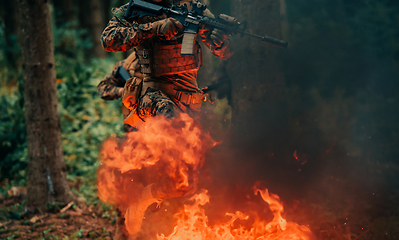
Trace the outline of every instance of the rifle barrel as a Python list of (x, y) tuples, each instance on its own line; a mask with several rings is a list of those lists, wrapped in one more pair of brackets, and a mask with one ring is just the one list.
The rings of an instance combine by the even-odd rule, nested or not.
[(263, 42), (268, 43), (275, 46), (281, 47), (285, 49), (288, 47), (288, 42), (275, 38), (268, 36), (263, 36), (243, 31), (242, 34), (248, 35), (255, 38), (259, 39)]

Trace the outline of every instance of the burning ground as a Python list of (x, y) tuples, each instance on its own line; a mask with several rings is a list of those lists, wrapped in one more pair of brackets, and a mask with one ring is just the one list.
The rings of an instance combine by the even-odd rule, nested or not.
[[(142, 187), (154, 182), (164, 190), (163, 184), (168, 183), (166, 195), (177, 191), (189, 196), (197, 187), (199, 170), (203, 163), (207, 150), (216, 144), (198, 126), (196, 122), (186, 114), (182, 114), (178, 119), (168, 120), (162, 117), (150, 119), (141, 125), (137, 132), (128, 133), (123, 141), (113, 138), (105, 141), (102, 152), (102, 165), (99, 171), (98, 182), (99, 198), (118, 207), (123, 214), (138, 197)], [(292, 222), (288, 222), (282, 217), (283, 207), (278, 196), (274, 194), (269, 194), (267, 189), (255, 189), (253, 193), (260, 194), (264, 202), (255, 209), (249, 209), (250, 215), (240, 211), (228, 212), (223, 212), (223, 208), (211, 210), (217, 224), (210, 224), (205, 210), (203, 206), (209, 202), (210, 196), (207, 190), (203, 189), (191, 198), (192, 204), (184, 204), (184, 208), (174, 215), (175, 221), (165, 221), (146, 218), (145, 224), (157, 228), (157, 239), (291, 239), (305, 240), (314, 238), (309, 228)], [(169, 234), (162, 233), (159, 228), (166, 225), (172, 226), (174, 230)], [(149, 238), (154, 238), (144, 225), (140, 233)], [(227, 202), (235, 196), (226, 196), (220, 202)], [(171, 212), (166, 208), (158, 214), (160, 218), (164, 212)], [(125, 215), (126, 221), (130, 221), (128, 211)], [(258, 214), (259, 210), (264, 213), (262, 217)], [(265, 215), (270, 218), (262, 219)], [(227, 215), (228, 220), (223, 222)], [(249, 203), (249, 198), (244, 202)], [(143, 178), (142, 170), (145, 174)]]
[[(170, 121), (163, 118), (153, 118), (143, 124), (137, 132), (129, 133), (122, 139), (113, 137), (104, 142), (101, 155), (102, 163), (98, 175), (98, 194), (101, 200), (118, 206), (120, 210), (124, 210), (137, 195), (132, 184), (147, 184), (154, 181), (164, 181), (165, 177), (174, 181), (170, 191), (188, 191), (185, 197), (165, 200), (158, 206), (154, 205), (150, 207), (146, 214), (142, 229), (136, 234), (131, 236), (131, 239), (257, 239), (279, 239), (306, 240), (314, 239), (312, 234), (308, 227), (284, 219), (282, 215), (284, 211), (280, 198), (264, 189), (252, 188), (243, 202), (247, 205), (247, 209), (225, 212), (225, 208), (214, 209), (210, 200), (212, 196), (203, 187), (207, 186), (207, 179), (211, 179), (203, 174), (198, 178), (199, 171), (204, 162), (206, 152), (217, 144), (199, 128), (197, 122), (183, 113), (180, 118)], [(105, 209), (101, 205), (93, 206), (86, 206), (83, 200), (78, 203), (72, 202), (65, 206), (54, 204), (52, 213), (30, 216), (19, 213), (20, 220), (14, 219), (1, 224), (1, 235), (7, 239), (20, 238), (35, 238), (56, 239), (60, 237), (67, 238), (109, 238), (115, 233), (116, 208)], [(24, 198), (26, 194), (24, 188), (14, 188), (9, 191), (10, 198), (3, 199), (4, 209), (8, 209), (8, 213), (23, 211), (23, 206), (17, 202)], [(235, 195), (229, 196), (225, 195), (215, 206), (225, 203), (232, 203), (231, 199), (240, 197)], [(142, 170), (146, 174), (144, 179), (136, 172)], [(196, 190), (198, 183), (201, 188), (194, 195), (190, 194)], [(206, 181), (198, 181), (202, 177)]]
[[(178, 216), (188, 221), (189, 216), (201, 217), (200, 226), (193, 224), (198, 229), (206, 227), (203, 233), (213, 232), (216, 228), (221, 228), (235, 219), (231, 229), (239, 229), (240, 225), (249, 231), (258, 220), (263, 220), (264, 226), (273, 221), (273, 212), (259, 194), (255, 195), (254, 182), (257, 188), (264, 192), (266, 188), (272, 193), (279, 195), (284, 207), (283, 217), (289, 222), (308, 227), (316, 235), (316, 239), (396, 239), (397, 219), (392, 211), (398, 198), (396, 194), (390, 194), (388, 181), (394, 178), (396, 170), (395, 165), (382, 161), (376, 163), (372, 159), (383, 159), (380, 149), (381, 145), (377, 144), (379, 134), (372, 129), (368, 129), (367, 118), (356, 124), (363, 125), (351, 132), (335, 129), (346, 129), (353, 124), (350, 111), (344, 116), (348, 121), (344, 124), (332, 118), (334, 110), (343, 101), (338, 98), (320, 104), (320, 108), (306, 113), (309, 119), (296, 118), (291, 129), (293, 138), (280, 144), (268, 142), (263, 139), (256, 139), (258, 144), (251, 146), (243, 144), (234, 146), (237, 137), (227, 138), (212, 149), (205, 155), (206, 159), (198, 177), (198, 195), (204, 189), (208, 189), (209, 203), (202, 205), (194, 201), (199, 198), (189, 200), (194, 195), (166, 200), (157, 208), (155, 204), (147, 210), (141, 231), (132, 239), (156, 239), (157, 235), (173, 240), (174, 228), (186, 230), (176, 225)], [(33, 216), (19, 220), (19, 214), (23, 212), (22, 199), (9, 196), (1, 200), (2, 213), (8, 216), (8, 220), (1, 223), (0, 238), (52, 239), (68, 237), (72, 239), (81, 238), (111, 238), (115, 228), (116, 213), (114, 208), (95, 206), (84, 206), (73, 205), (63, 213), (49, 213), (43, 217)], [(192, 207), (197, 207), (198, 214), (191, 215), (186, 211)], [(364, 137), (349, 141), (354, 134)], [(357, 146), (362, 146), (363, 152), (359, 152)], [(75, 182), (71, 182), (74, 188), (78, 188)], [(246, 215), (251, 216), (245, 221)]]

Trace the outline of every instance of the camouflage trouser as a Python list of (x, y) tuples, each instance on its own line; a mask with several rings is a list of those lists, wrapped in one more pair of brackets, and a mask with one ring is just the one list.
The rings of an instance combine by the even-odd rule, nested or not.
[(138, 101), (137, 112), (140, 118), (144, 119), (148, 117), (158, 116), (162, 115), (168, 118), (173, 118), (177, 116), (179, 109), (176, 105), (166, 94), (159, 90), (149, 88), (144, 95), (140, 97)]
[[(178, 116), (180, 109), (163, 91), (155, 89), (149, 88), (148, 89), (145, 94), (139, 98), (138, 103), (137, 112), (140, 117), (144, 119), (147, 117), (158, 116), (162, 115), (168, 118), (173, 118)], [(156, 180), (154, 185), (152, 188), (152, 193), (154, 197), (161, 201), (168, 198), (172, 198), (186, 195), (195, 191), (196, 184), (195, 181), (197, 172), (189, 170), (190, 174), (189, 175), (190, 186), (186, 188), (179, 189), (175, 189), (176, 183), (171, 179), (167, 176), (163, 176), (163, 178)], [(140, 173), (148, 179), (148, 171), (141, 169)], [(153, 167), (158, 167), (163, 168), (157, 165)]]
[[(165, 167), (161, 162), (158, 164), (137, 170), (133, 170), (123, 173), (117, 171), (116, 185), (126, 185), (126, 188), (120, 188), (124, 190), (129, 189), (129, 194), (133, 197), (129, 198), (134, 201), (143, 189), (144, 187), (152, 183), (151, 192), (153, 197), (160, 201), (170, 198), (181, 197), (195, 192), (197, 185), (197, 180), (199, 172), (192, 170), (188, 165), (189, 186), (176, 189), (176, 182), (167, 175), (161, 176), (157, 173)], [(173, 118), (177, 116), (180, 110), (180, 109), (165, 93), (159, 90), (149, 88), (138, 100), (137, 113), (140, 118), (144, 119), (150, 117), (163, 115), (167, 118)], [(118, 205), (118, 216), (116, 224), (116, 232), (113, 239), (120, 240), (128, 240), (128, 233), (125, 224), (124, 211), (125, 213), (128, 203)], [(126, 124), (127, 133), (138, 129)], [(119, 182), (127, 179), (127, 183)], [(135, 179), (134, 183), (131, 179)], [(119, 196), (123, 194), (115, 194)]]

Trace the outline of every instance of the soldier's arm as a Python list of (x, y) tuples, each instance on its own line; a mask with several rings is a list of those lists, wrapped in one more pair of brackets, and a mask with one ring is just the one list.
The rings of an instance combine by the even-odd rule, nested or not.
[(124, 15), (127, 9), (128, 3), (119, 8), (114, 8), (112, 11), (114, 15), (101, 35), (101, 39), (103, 47), (106, 51), (114, 52), (123, 51), (129, 50), (142, 43), (143, 39), (151, 38), (155, 34), (151, 31), (152, 27), (151, 24), (139, 24), (135, 21), (129, 22), (124, 19)]
[(119, 66), (123, 66), (122, 65), (124, 61), (120, 61), (115, 64), (112, 72), (107, 74), (102, 81), (98, 84), (97, 88), (97, 92), (100, 97), (105, 100), (111, 100), (118, 99), (122, 97), (123, 90), (125, 82), (124, 80), (117, 76), (117, 71)]
[[(224, 40), (224, 42), (219, 46), (213, 46), (213, 39), (211, 38), (212, 32), (211, 30), (204, 27), (201, 27), (201, 28), (198, 33), (201, 38), (201, 39), (205, 46), (211, 50), (212, 54), (214, 54), (217, 58), (222, 60), (226, 60), (232, 56), (233, 54), (231, 40), (229, 39)], [(207, 8), (204, 13), (204, 15), (210, 17), (214, 17), (214, 16)]]

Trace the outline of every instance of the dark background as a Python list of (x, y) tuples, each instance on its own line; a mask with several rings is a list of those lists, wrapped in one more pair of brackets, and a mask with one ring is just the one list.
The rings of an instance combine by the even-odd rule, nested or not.
[[(212, 192), (216, 195), (224, 191), (230, 196), (242, 196), (232, 198), (231, 206), (225, 201), (216, 207), (233, 209), (239, 203), (245, 202), (246, 195), (257, 181), (262, 181), (260, 185), (279, 195), (287, 208), (286, 217), (309, 225), (319, 239), (398, 239), (398, 160), (399, 80), (398, 69), (399, 4), (394, 1), (294, 1), (286, 0), (286, 15), (282, 15), (282, 26), (281, 37), (289, 42), (287, 51), (279, 51), (283, 56), (284, 88), (284, 103), (270, 99), (281, 106), (281, 111), (264, 106), (271, 104), (266, 101), (254, 103), (259, 109), (244, 117), (250, 118), (245, 126), (232, 126), (232, 133), (215, 151), (217, 167), (210, 165), (212, 180), (210, 186), (218, 185)], [(210, 5), (218, 11), (224, 6), (221, 0)], [(244, 76), (242, 81), (252, 81)], [(239, 40), (241, 45), (246, 42)]]
[[(281, 58), (283, 78), (282, 103), (272, 98), (267, 101), (253, 103), (260, 110), (246, 116), (246, 125), (235, 124), (234, 115), (216, 127), (204, 122), (205, 127), (213, 126), (214, 130), (209, 130), (214, 138), (223, 142), (212, 150), (204, 167), (202, 186), (208, 188), (215, 201), (211, 208), (242, 209), (254, 207), (243, 202), (256, 182), (260, 181), (259, 186), (279, 195), (286, 207), (286, 218), (309, 226), (319, 239), (399, 239), (398, 178), (399, 164), (399, 106), (398, 102), (399, 90), (399, 2), (391, 0), (337, 1), (319, 0), (295, 1), (276, 1), (286, 6), (281, 14), (281, 36), (277, 36), (289, 42), (288, 50), (275, 50)], [(78, 13), (87, 12), (88, 8), (77, 4), (73, 7), (76, 18), (70, 22), (61, 20), (65, 11), (54, 3), (54, 28), (58, 85), (64, 148), (70, 179), (87, 179), (87, 186), (92, 186), (98, 152), (98, 145), (110, 134), (120, 131), (120, 117), (105, 118), (118, 108), (118, 103), (105, 105), (96, 100), (95, 86), (110, 69), (115, 61), (123, 58), (122, 54), (102, 56), (93, 56), (93, 42), (82, 17), (78, 18)], [(1, 3), (0, 26), (0, 63), (0, 180), (5, 192), (12, 186), (25, 184), (27, 160), (21, 77), (20, 55), (16, 32), (18, 15), (10, 1), (5, 1)], [(215, 13), (230, 13), (235, 1), (221, 0), (210, 0), (210, 9)], [(234, 99), (238, 96), (236, 88), (231, 94), (233, 102), (215, 111), (235, 112)], [(233, 36), (236, 42), (243, 44), (248, 40)], [(264, 105), (280, 106), (271, 112)], [(103, 23), (111, 17), (103, 13)], [(213, 69), (219, 68), (219, 63), (214, 60)], [(231, 196), (228, 202), (219, 203), (224, 198)], [(257, 28), (261, 28), (268, 22), (260, 22)], [(111, 1), (113, 7), (121, 4), (116, 1)], [(250, 84), (253, 79), (242, 78)], [(86, 107), (95, 104), (97, 108)]]

